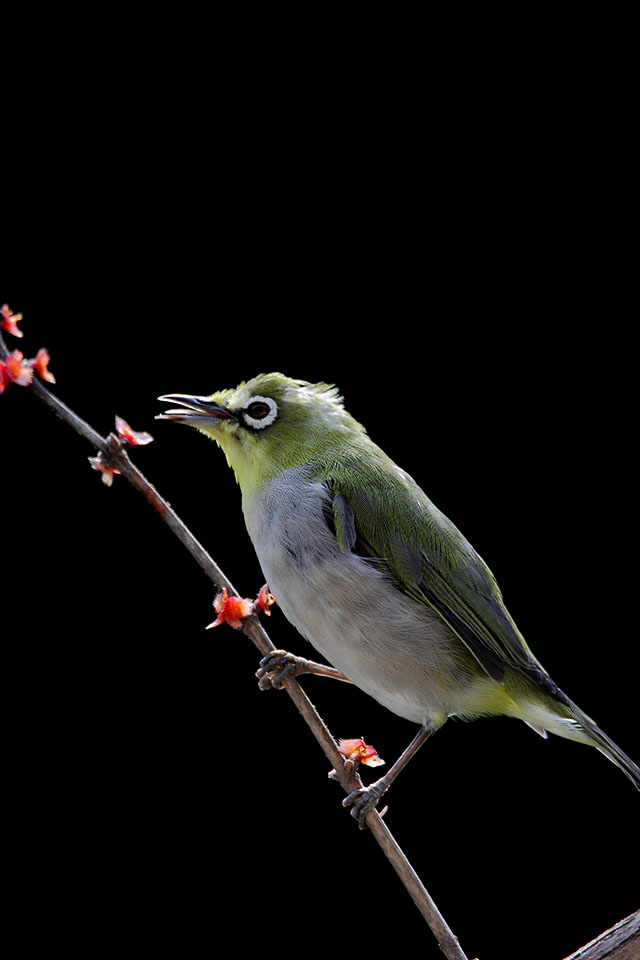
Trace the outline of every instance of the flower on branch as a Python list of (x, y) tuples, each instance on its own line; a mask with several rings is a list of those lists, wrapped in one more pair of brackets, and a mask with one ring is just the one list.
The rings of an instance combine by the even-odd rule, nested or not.
[(269, 591), (267, 583), (260, 590), (255, 602), (255, 606), (262, 610), (265, 614), (270, 616), (271, 612), (269, 608), (275, 603), (275, 599)]
[(23, 337), (23, 332), (17, 328), (17, 323), (23, 319), (23, 314), (14, 314), (7, 304), (3, 304), (0, 308), (0, 329), (3, 329), (17, 337)]
[[(55, 376), (47, 369), (50, 358), (46, 349), (41, 348), (35, 358), (25, 361), (23, 353), (17, 350), (12, 351), (4, 360), (0, 359), (0, 395), (11, 381), (22, 386), (29, 386), (33, 379), (33, 370), (35, 370), (42, 379), (51, 383), (55, 383)], [(17, 328), (17, 323), (23, 319), (23, 314), (14, 314), (7, 304), (0, 306), (0, 330), (5, 330), (17, 337), (23, 337), (23, 332)]]
[(101, 452), (96, 456), (88, 458), (93, 468), (100, 471), (102, 475), (102, 480), (107, 486), (111, 486), (113, 482), (113, 476), (120, 473), (119, 469), (106, 465)]
[(122, 472), (112, 465), (112, 456), (118, 453), (120, 449), (127, 446), (144, 445), (152, 442), (153, 438), (149, 433), (134, 431), (124, 419), (116, 416), (115, 420), (118, 437), (113, 434), (109, 434), (108, 443), (111, 453), (106, 456), (101, 452), (94, 456), (88, 458), (92, 468), (101, 472), (103, 482), (108, 486), (112, 485), (114, 476)]
[(19, 350), (15, 350), (8, 354), (5, 360), (0, 360), (0, 394), (4, 392), (8, 384), (12, 382), (22, 386), (31, 385), (34, 369), (42, 379), (55, 384), (55, 376), (47, 369), (50, 358), (46, 349), (41, 348), (35, 358), (25, 361), (23, 353)]
[(8, 385), (11, 381), (11, 380), (7, 372), (5, 363), (0, 358), (0, 394), (4, 393), (4, 391)]
[(227, 623), (235, 629), (241, 628), (243, 619), (259, 610), (270, 616), (270, 607), (276, 602), (265, 583), (259, 592), (255, 601), (233, 596), (229, 597), (225, 588), (215, 597), (213, 605), (217, 615), (216, 620), (206, 626), (206, 630)]
[(376, 766), (383, 765), (385, 762), (378, 754), (374, 747), (366, 744), (362, 738), (357, 738), (353, 739), (343, 739), (339, 741), (338, 748), (339, 752), (348, 759), (358, 763), (362, 763), (369, 766)]
[(223, 588), (222, 592), (218, 594), (214, 600), (213, 605), (217, 615), (216, 620), (206, 626), (206, 630), (220, 625), (225, 622), (234, 628), (237, 629), (242, 627), (242, 620), (253, 613), (254, 609), (254, 605), (250, 600), (233, 596), (229, 598), (226, 588)]
[(154, 439), (150, 433), (143, 431), (134, 431), (130, 426), (123, 418), (116, 416), (115, 419), (116, 429), (119, 436), (124, 443), (132, 446), (145, 445), (152, 442)]
[(36, 371), (43, 380), (52, 383), (56, 382), (54, 375), (49, 371), (48, 366), (50, 359), (49, 353), (45, 348), (41, 348), (36, 355), (35, 359), (29, 361), (29, 363)]
[(8, 355), (4, 361), (0, 360), (0, 393), (4, 392), (7, 386), (10, 382), (14, 382), (19, 385), (26, 386), (30, 384), (33, 376), (33, 372), (29, 364), (24, 362), (24, 356), (20, 350), (14, 350)]

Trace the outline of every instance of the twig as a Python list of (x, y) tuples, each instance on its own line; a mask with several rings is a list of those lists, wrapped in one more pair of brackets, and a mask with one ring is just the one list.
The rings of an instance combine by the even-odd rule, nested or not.
[(597, 938), (570, 955), (564, 960), (637, 960), (640, 955), (640, 911), (637, 911), (603, 933)]
[[(226, 588), (228, 595), (239, 595), (224, 573), (193, 535), (171, 507), (130, 460), (119, 439), (114, 433), (104, 438), (47, 389), (35, 376), (28, 388), (103, 455), (105, 465), (115, 468), (147, 499), (219, 589)], [(366, 816), (367, 825), (437, 939), (440, 948), (447, 960), (468, 960), (458, 941), (378, 812), (374, 808)], [(315, 708), (295, 678), (289, 677), (284, 680), (283, 685), (334, 769), (334, 776), (348, 794), (363, 785), (358, 775), (339, 752), (331, 734)], [(276, 648), (255, 614), (243, 620), (243, 631), (251, 640), (263, 656)], [(0, 333), (0, 359), (7, 356), (7, 348)]]

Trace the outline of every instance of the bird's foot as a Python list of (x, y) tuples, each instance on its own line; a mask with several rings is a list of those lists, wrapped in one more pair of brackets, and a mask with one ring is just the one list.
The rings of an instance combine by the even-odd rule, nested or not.
[(375, 808), (378, 802), (389, 787), (384, 777), (366, 787), (362, 787), (348, 794), (342, 802), (343, 807), (352, 807), (351, 814), (358, 821), (360, 829), (366, 829), (365, 818), (370, 811)]
[(261, 690), (274, 689), (282, 689), (285, 678), (290, 676), (294, 677), (304, 673), (310, 672), (308, 668), (309, 661), (283, 650), (273, 650), (261, 660), (259, 668), (255, 674), (259, 681), (258, 685)]

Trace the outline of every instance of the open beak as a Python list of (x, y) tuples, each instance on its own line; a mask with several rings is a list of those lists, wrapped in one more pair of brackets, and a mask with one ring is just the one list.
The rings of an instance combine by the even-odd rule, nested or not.
[(172, 408), (156, 416), (155, 419), (165, 419), (198, 427), (204, 425), (208, 422), (224, 420), (237, 420), (237, 417), (228, 410), (208, 398), (183, 394), (172, 394), (159, 396), (159, 400), (179, 404), (181, 408)]

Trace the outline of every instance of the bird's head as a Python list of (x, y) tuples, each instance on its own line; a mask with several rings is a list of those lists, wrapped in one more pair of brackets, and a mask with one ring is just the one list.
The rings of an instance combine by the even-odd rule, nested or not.
[(309, 461), (329, 451), (335, 446), (364, 431), (363, 427), (348, 414), (334, 386), (291, 379), (278, 373), (259, 375), (233, 389), (221, 390), (207, 397), (184, 394), (169, 394), (158, 398), (180, 406), (171, 408), (157, 417), (194, 426), (221, 446), (244, 492), (250, 492), (286, 469)]

